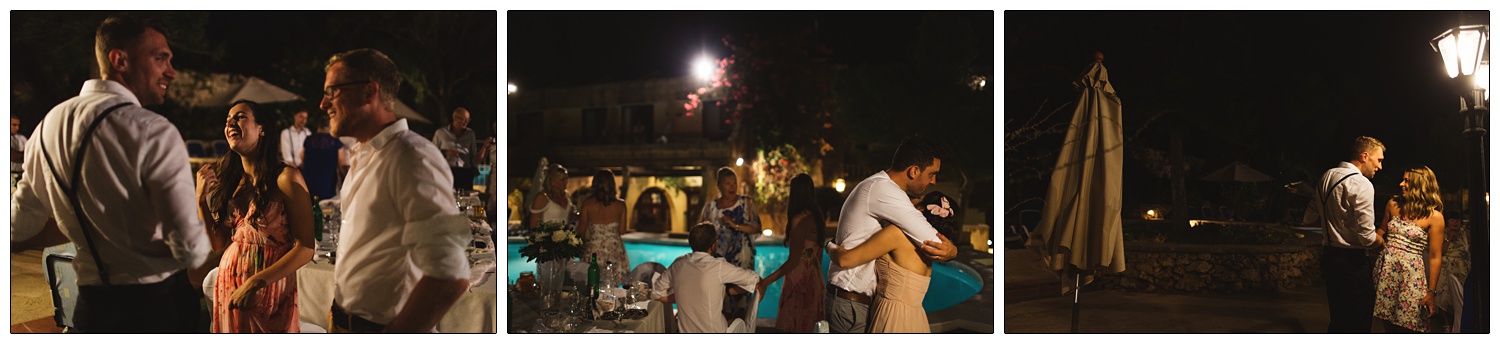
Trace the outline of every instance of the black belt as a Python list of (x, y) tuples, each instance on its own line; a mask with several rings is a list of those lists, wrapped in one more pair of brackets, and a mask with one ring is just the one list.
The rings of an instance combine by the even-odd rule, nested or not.
[[(336, 332), (359, 333), (384, 333), (385, 325), (379, 324), (359, 316), (347, 313), (342, 307), (335, 302), (332, 306), (330, 314), (331, 319), (330, 324), (330, 333)], [(338, 329), (341, 331), (335, 331), (332, 329)]]

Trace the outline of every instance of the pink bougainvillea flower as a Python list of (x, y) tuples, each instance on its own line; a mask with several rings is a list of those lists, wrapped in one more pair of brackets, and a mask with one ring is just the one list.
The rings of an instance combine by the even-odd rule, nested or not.
[(697, 89), (697, 94), (703, 94), (707, 92), (707, 89), (701, 87)]

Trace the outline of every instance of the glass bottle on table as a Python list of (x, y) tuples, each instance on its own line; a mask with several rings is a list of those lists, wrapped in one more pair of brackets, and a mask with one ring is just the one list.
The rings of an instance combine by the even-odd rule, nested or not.
[(600, 271), (597, 259), (597, 253), (593, 253), (588, 267), (588, 277), (589, 295), (588, 302), (590, 306), (590, 310), (587, 314), (593, 315), (594, 300), (598, 298)]

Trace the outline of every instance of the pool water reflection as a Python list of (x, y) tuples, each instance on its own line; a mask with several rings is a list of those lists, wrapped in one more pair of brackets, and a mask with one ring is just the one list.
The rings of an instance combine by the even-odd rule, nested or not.
[[(973, 296), (983, 287), (981, 282), (963, 271), (945, 264), (934, 264), (932, 279), (928, 292), (924, 297), (923, 308), (930, 312), (953, 306)], [(633, 242), (626, 238), (625, 247), (632, 266), (648, 261), (656, 262), (668, 267), (677, 257), (692, 252), (686, 244)], [(789, 248), (776, 244), (757, 244), (756, 249), (756, 272), (762, 276), (767, 276), (782, 264), (788, 257)], [(524, 241), (512, 241), (508, 244), (507, 263), (508, 281), (515, 282), (521, 272), (537, 270), (535, 262), (528, 262), (519, 253)], [(769, 287), (757, 310), (759, 318), (775, 318), (778, 307), (783, 281), (778, 281)], [(829, 259), (825, 252), (822, 262), (822, 266), (826, 274), (829, 263)]]

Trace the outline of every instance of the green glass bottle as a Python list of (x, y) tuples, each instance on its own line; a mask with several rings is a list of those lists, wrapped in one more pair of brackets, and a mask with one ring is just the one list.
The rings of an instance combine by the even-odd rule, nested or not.
[(598, 289), (600, 280), (600, 268), (597, 262), (597, 253), (591, 255), (592, 257), (588, 269), (588, 283), (591, 291)]
[(311, 196), (313, 215), (313, 224), (315, 235), (315, 240), (319, 242), (324, 241), (324, 215), (319, 204), (317, 196)]

